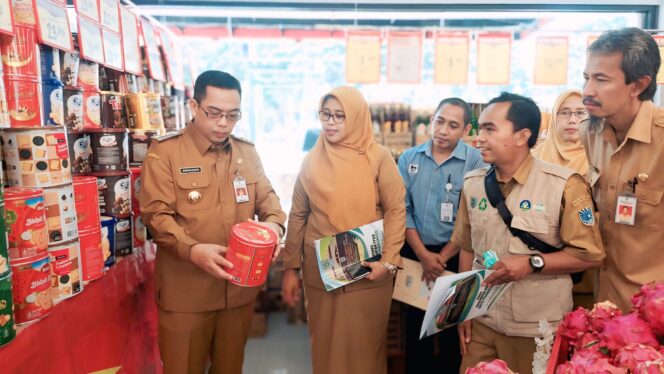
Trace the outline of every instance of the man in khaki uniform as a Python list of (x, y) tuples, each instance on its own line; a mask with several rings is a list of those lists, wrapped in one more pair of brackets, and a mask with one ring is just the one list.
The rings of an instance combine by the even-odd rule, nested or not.
[(165, 373), (204, 373), (211, 357), (210, 373), (241, 373), (245, 345), (251, 324), (254, 303), (260, 287), (241, 287), (229, 283), (230, 275), (226, 272), (232, 265), (225, 257), (232, 224), (256, 218), (279, 235), (283, 233), (284, 213), (265, 173), (253, 144), (231, 135), (234, 125), (241, 118), (240, 106), (241, 90), (239, 82), (229, 74), (218, 71), (208, 71), (197, 77), (191, 109), (195, 117), (185, 130), (177, 134), (162, 137), (151, 145), (143, 165), (140, 198), (142, 216), (157, 244), (156, 275), (157, 299), (159, 314), (159, 344)]
[[(456, 223), (450, 245), (461, 247), (459, 271), (483, 268), (483, 253), (494, 249), (500, 261), (490, 268), (496, 272), (485, 280), (488, 285), (513, 282), (488, 315), (466, 322), (459, 326), (460, 341), (463, 358), (460, 373), (480, 362), (499, 358), (506, 361), (511, 369), (522, 374), (531, 373), (535, 343), (533, 337), (539, 336), (539, 321), (544, 319), (555, 326), (572, 307), (572, 283), (569, 273), (585, 270), (599, 265), (604, 256), (604, 252), (595, 219), (589, 187), (582, 177), (570, 169), (534, 158), (528, 150), (535, 144), (540, 124), (540, 112), (533, 100), (517, 95), (505, 93), (491, 101), (480, 117), (478, 143), (484, 162), (492, 164), (491, 168), (478, 169), (466, 174)], [(548, 254), (530, 248), (510, 232), (497, 210), (491, 205), (485, 189), (484, 178), (489, 173), (495, 173), (506, 206), (513, 216), (511, 223), (512, 228), (520, 229), (560, 250)]]
[(625, 312), (631, 310), (630, 298), (642, 284), (664, 279), (664, 220), (662, 216), (664, 209), (664, 109), (653, 104), (652, 100), (657, 88), (656, 79), (660, 65), (660, 56), (657, 44), (649, 34), (635, 27), (603, 33), (590, 47), (585, 70), (584, 103), (592, 118), (583, 124), (581, 134), (590, 165), (590, 180), (599, 209), (600, 227), (607, 256), (600, 269), (598, 300), (612, 300)]

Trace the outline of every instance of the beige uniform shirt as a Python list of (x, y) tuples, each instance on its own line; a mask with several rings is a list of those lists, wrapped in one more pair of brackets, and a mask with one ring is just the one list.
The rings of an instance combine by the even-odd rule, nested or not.
[[(216, 278), (194, 265), (190, 259), (190, 246), (199, 243), (210, 243), (224, 246), (228, 244), (232, 224), (256, 218), (260, 221), (275, 222), (283, 226), (286, 217), (280, 206), (279, 200), (264, 172), (261, 162), (253, 144), (232, 136), (224, 145), (215, 146), (200, 134), (194, 126), (190, 125), (179, 135), (152, 143), (144, 162), (141, 176), (142, 186), (139, 197), (142, 216), (158, 247), (156, 263), (156, 286), (158, 305), (164, 310), (178, 312), (197, 312), (215, 310), (243, 305), (253, 301), (259, 291), (259, 287), (250, 288), (237, 286)], [(248, 202), (236, 203), (233, 180), (237, 175), (245, 179), (249, 198)]]
[[(563, 250), (577, 258), (586, 261), (598, 261), (603, 259), (605, 255), (599, 232), (598, 225), (588, 226), (583, 224), (579, 217), (578, 206), (585, 202), (590, 205), (591, 196), (587, 183), (576, 174), (569, 178), (564, 188), (560, 212), (560, 239), (565, 245)], [(465, 251), (473, 252), (471, 244), (471, 229), (467, 204), (463, 191), (462, 192), (457, 219), (451, 240)], [(529, 154), (511, 179), (506, 182), (501, 182), (499, 172), (497, 177), (500, 188), (504, 196), (508, 195), (517, 183), (523, 185), (531, 171), (535, 159)]]
[[(602, 130), (597, 132), (590, 132), (586, 123), (581, 128), (581, 137), (587, 152), (590, 168), (590, 177), (594, 195), (600, 211), (600, 226), (607, 257), (600, 269), (598, 300), (608, 299), (616, 303), (625, 312), (631, 309), (630, 297), (645, 283), (664, 279), (664, 108), (655, 106), (651, 101), (644, 101), (622, 144), (618, 144), (615, 131), (612, 126), (605, 124)], [(625, 191), (632, 192), (632, 187), (627, 183), (635, 178), (638, 182), (633, 190), (637, 200), (634, 226), (615, 223), (616, 206), (618, 195)]]

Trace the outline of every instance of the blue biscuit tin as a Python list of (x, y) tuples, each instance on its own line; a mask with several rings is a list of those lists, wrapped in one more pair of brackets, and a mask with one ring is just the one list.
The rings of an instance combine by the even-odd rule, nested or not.
[(40, 66), (41, 76), (42, 80), (52, 79), (61, 80), (61, 70), (60, 63), (59, 50), (53, 48), (45, 45), (39, 45), (40, 55)]
[(64, 113), (63, 90), (63, 86), (61, 82), (56, 79), (51, 78), (42, 80), (41, 86), (42, 88), (43, 122), (44, 121), (43, 125), (48, 126), (60, 126), (64, 125)]

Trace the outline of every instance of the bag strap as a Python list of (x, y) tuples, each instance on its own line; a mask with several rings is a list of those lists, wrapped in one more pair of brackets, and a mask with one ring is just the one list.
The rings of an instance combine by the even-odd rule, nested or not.
[(526, 231), (511, 226), (513, 217), (505, 203), (504, 197), (498, 185), (496, 177), (495, 166), (491, 166), (484, 178), (484, 184), (487, 196), (491, 205), (497, 209), (503, 221), (509, 229), (512, 235), (520, 239), (529, 249), (534, 251), (537, 250), (543, 253), (551, 253), (559, 251), (562, 249), (551, 245), (535, 237)]

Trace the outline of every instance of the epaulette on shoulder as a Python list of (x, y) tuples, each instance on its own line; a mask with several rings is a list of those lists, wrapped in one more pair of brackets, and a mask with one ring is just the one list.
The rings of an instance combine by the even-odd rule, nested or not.
[(233, 135), (232, 134), (229, 136), (235, 140), (241, 141), (242, 142), (247, 143), (253, 146), (254, 144), (254, 143), (247, 139)]
[(183, 131), (181, 130), (179, 131), (170, 131), (163, 135), (154, 137), (153, 140), (157, 141), (158, 142), (162, 142), (169, 139), (174, 138), (183, 134)]
[(490, 168), (490, 166), (486, 166), (486, 167), (475, 169), (465, 174), (464, 179), (466, 179), (476, 177), (484, 177), (487, 173)]
[(556, 176), (565, 180), (567, 180), (571, 175), (575, 174), (575, 171), (557, 164), (553, 164), (553, 163), (541, 160), (537, 160), (541, 165), (541, 170), (545, 173)]

